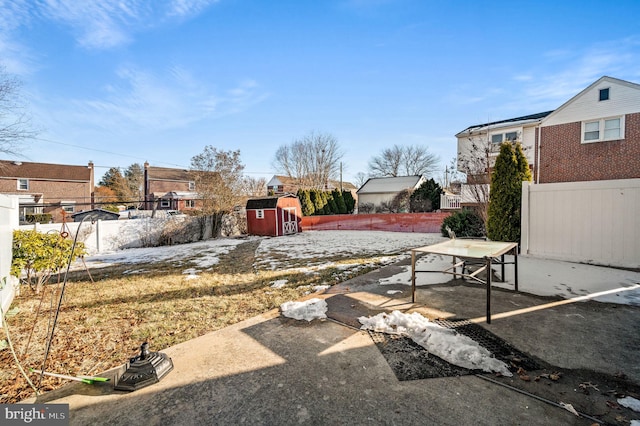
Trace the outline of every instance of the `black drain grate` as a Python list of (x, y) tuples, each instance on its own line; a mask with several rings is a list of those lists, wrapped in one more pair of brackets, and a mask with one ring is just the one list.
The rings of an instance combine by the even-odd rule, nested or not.
[(446, 328), (454, 329), (461, 334), (469, 337), (488, 350), (497, 358), (504, 362), (508, 365), (521, 367), (526, 370), (537, 370), (541, 368), (540, 364), (530, 356), (522, 352), (507, 342), (479, 325), (466, 320), (434, 320), (433, 322)]
[(402, 381), (432, 378), (461, 376), (471, 374), (470, 370), (451, 364), (432, 354), (409, 338), (402, 336), (369, 331), (370, 336), (391, 368), (398, 380)]
[[(471, 370), (456, 366), (430, 353), (424, 348), (407, 337), (369, 331), (370, 336), (393, 371), (397, 379), (401, 381), (467, 375), (477, 373), (481, 370)], [(460, 333), (472, 339), (493, 353), (495, 357), (506, 363), (512, 370), (521, 367), (527, 370), (536, 370), (541, 368), (538, 362), (528, 355), (520, 351), (494, 334), (478, 325), (465, 320), (436, 320), (432, 322), (444, 327), (454, 329)]]

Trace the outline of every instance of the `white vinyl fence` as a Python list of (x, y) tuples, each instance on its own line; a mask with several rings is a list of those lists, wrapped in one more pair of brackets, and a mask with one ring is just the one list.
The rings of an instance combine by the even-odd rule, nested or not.
[(19, 222), (18, 207), (18, 197), (0, 194), (0, 304), (3, 314), (7, 312), (16, 292), (18, 280), (10, 275), (12, 259), (13, 230), (17, 227)]
[(542, 184), (523, 183), (522, 198), (522, 230), (521, 249), (522, 253), (547, 258), (602, 265), (633, 268), (640, 268), (640, 179)]
[(21, 225), (18, 229), (34, 229), (42, 233), (55, 232), (68, 232), (70, 238), (74, 238), (79, 231), (78, 241), (83, 242), (89, 255), (103, 252), (107, 252), (129, 248), (156, 246), (168, 221), (179, 219), (156, 218), (143, 217), (138, 219), (124, 220), (104, 220), (77, 222), (42, 224), (38, 223), (31, 225)]

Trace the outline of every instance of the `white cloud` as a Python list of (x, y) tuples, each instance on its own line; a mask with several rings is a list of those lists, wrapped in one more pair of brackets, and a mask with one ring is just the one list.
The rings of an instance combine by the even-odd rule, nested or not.
[(98, 99), (78, 99), (59, 103), (70, 105), (73, 109), (62, 112), (61, 117), (70, 117), (73, 122), (117, 132), (126, 133), (150, 129), (157, 131), (183, 128), (194, 123), (209, 119), (240, 112), (265, 99), (268, 95), (260, 91), (259, 85), (253, 80), (242, 81), (235, 87), (221, 93), (212, 88), (210, 83), (199, 80), (187, 70), (179, 66), (175, 66), (165, 72), (152, 72), (133, 66), (122, 66), (116, 73), (118, 80), (104, 87), (104, 96)]
[(35, 61), (33, 55), (25, 45), (16, 39), (16, 33), (21, 26), (29, 25), (31, 21), (31, 14), (32, 4), (27, 0), (0, 0), (0, 65), (5, 67), (6, 71), (12, 74), (21, 75), (28, 74), (34, 66)]
[(38, 19), (61, 23), (68, 27), (80, 46), (89, 49), (107, 49), (131, 42), (136, 33), (162, 24), (170, 20), (189, 18), (200, 13), (218, 0), (62, 0), (41, 0), (37, 2), (25, 0), (8, 1), (0, 0), (0, 53), (13, 43), (14, 31), (31, 20)]

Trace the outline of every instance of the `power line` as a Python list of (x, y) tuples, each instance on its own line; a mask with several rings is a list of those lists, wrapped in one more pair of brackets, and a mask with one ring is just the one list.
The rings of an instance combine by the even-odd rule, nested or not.
[[(178, 167), (185, 170), (189, 169), (189, 166), (162, 161), (152, 160), (140, 157), (127, 154), (123, 154), (110, 151), (93, 148), (86, 147), (68, 143), (53, 140), (44, 138), (35, 137), (33, 139), (50, 143), (91, 151), (107, 154), (135, 159), (141, 161), (145, 161), (156, 164), (163, 164)], [(245, 171), (244, 170), (244, 174), (249, 174), (266, 175), (274, 173), (272, 172)], [(94, 168), (100, 168), (109, 169), (116, 166), (104, 166), (94, 165)], [(121, 166), (116, 168), (122, 168)]]
[[(141, 157), (125, 154), (118, 153), (110, 151), (102, 150), (93, 148), (85, 147), (73, 144), (62, 142), (52, 140), (43, 138), (38, 138), (34, 138), (34, 139), (50, 143), (67, 146), (71, 147), (76, 148), (113, 155), (141, 160), (148, 161), (148, 159), (144, 159)], [(161, 161), (152, 160), (155, 164), (165, 164), (175, 166), (182, 168), (189, 168), (187, 166)]]

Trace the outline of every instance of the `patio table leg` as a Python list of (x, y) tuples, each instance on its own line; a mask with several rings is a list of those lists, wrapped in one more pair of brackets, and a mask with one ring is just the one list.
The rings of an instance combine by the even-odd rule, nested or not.
[(415, 260), (416, 256), (415, 255), (415, 251), (412, 250), (411, 254), (412, 274), (411, 278), (412, 282), (412, 303), (415, 303), (416, 285), (415, 280), (416, 282), (415, 264)]
[(486, 313), (486, 318), (487, 324), (491, 324), (491, 270), (492, 262), (490, 256), (486, 260), (487, 271), (486, 276), (487, 276), (486, 281), (487, 288)]

